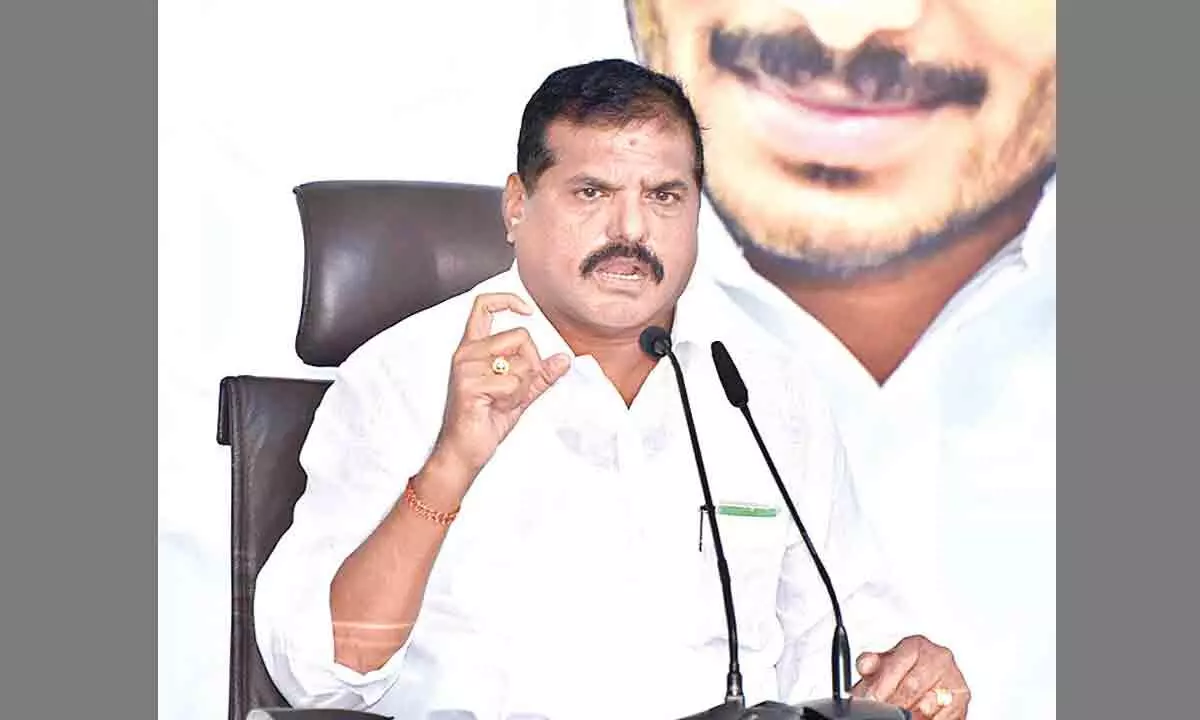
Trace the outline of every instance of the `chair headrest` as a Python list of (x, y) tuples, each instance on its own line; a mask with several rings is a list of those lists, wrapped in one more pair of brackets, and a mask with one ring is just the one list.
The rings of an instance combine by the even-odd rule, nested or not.
[(295, 351), (307, 365), (330, 367), (339, 365), (362, 343), (399, 321), (462, 292), (509, 267), (514, 256), (507, 242), (501, 214), (501, 189), (496, 187), (441, 183), (389, 181), (332, 181), (302, 184), (294, 189), (301, 219), (305, 247), (303, 297)]

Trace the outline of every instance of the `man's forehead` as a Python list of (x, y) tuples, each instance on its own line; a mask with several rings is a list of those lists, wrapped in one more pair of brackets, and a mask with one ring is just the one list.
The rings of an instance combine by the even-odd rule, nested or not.
[(578, 124), (560, 120), (554, 122), (547, 129), (547, 146), (556, 161), (555, 165), (572, 165), (612, 159), (617, 156), (645, 157), (669, 165), (678, 165), (685, 170), (691, 166), (694, 150), (690, 136), (681, 122), (656, 119), (636, 120), (622, 124), (594, 123)]

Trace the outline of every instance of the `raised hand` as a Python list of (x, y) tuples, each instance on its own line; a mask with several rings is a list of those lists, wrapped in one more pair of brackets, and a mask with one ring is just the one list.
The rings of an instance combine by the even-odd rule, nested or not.
[(455, 474), (473, 480), (514, 427), (525, 410), (568, 370), (571, 359), (563, 353), (542, 359), (528, 332), (522, 327), (491, 335), (493, 313), (506, 309), (527, 316), (533, 309), (515, 294), (481, 294), (475, 300), (460, 343), (453, 356), (442, 428), (433, 452), (441, 461), (452, 463), (464, 472)]

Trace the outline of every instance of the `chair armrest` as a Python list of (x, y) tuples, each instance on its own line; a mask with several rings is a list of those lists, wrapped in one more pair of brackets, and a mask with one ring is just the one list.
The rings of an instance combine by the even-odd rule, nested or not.
[(255, 708), (248, 713), (246, 720), (393, 720), (389, 717), (366, 712), (338, 709), (303, 709), (281, 708)]

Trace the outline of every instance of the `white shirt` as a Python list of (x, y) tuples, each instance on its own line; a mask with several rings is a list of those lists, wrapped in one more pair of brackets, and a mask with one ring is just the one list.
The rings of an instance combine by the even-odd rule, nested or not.
[[(629, 409), (591, 356), (574, 357), (570, 371), (528, 409), (475, 481), (435, 563), (419, 616), (406, 645), (378, 670), (361, 675), (334, 662), (329, 599), (330, 581), (345, 558), (372, 532), (422, 465), (440, 428), (450, 362), (475, 294), (501, 290), (527, 297), (513, 268), (470, 291), (402, 322), (372, 339), (345, 361), (319, 409), (301, 455), (309, 485), (295, 508), (294, 520), (258, 577), (255, 610), (257, 638), (267, 667), (283, 695), (295, 706), (369, 709), (399, 718), (452, 717), (455, 710), (496, 719), (527, 713), (556, 720), (621, 717), (664, 720), (696, 713), (722, 702), (728, 658), (722, 600), (707, 525), (700, 551), (701, 491), (673, 371), (667, 359), (656, 366)], [(866, 642), (892, 642), (910, 631), (902, 602), (890, 595), (869, 535), (864, 534), (832, 417), (809, 377), (741, 318), (716, 287), (694, 280), (679, 302), (673, 329), (715, 503), (763, 505), (778, 510), (773, 518), (718, 515), (732, 577), (747, 700), (827, 698), (830, 688), (830, 603), (742, 416), (726, 400), (713, 367), (709, 342), (724, 341), (750, 389), (750, 408), (841, 596), (856, 651)], [(543, 316), (495, 315), (493, 332), (524, 324), (543, 356), (570, 349)]]
[(787, 349), (811, 363), (829, 395), (847, 451), (861, 506), (887, 552), (888, 564), (907, 584), (899, 590), (925, 611), (924, 633), (953, 650), (973, 691), (970, 720), (1045, 720), (1055, 716), (1056, 548), (1056, 179), (1052, 178), (1026, 231), (1001, 251), (951, 302), (892, 377), (881, 388), (833, 334), (750, 268), (718, 219), (707, 207), (702, 216), (700, 263), (735, 302)]

